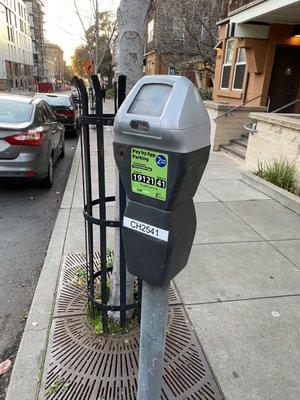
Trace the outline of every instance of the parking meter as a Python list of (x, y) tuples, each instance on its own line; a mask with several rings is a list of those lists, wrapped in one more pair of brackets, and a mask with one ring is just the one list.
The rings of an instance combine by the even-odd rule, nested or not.
[(142, 279), (150, 285), (163, 287), (187, 264), (196, 229), (196, 218), (193, 198), (209, 158), (210, 146), (210, 123), (208, 115), (196, 88), (191, 81), (182, 76), (159, 76), (146, 76), (137, 83), (126, 98), (115, 117), (114, 130), (114, 155), (128, 199), (123, 222), (123, 238), (128, 271), (132, 274)]

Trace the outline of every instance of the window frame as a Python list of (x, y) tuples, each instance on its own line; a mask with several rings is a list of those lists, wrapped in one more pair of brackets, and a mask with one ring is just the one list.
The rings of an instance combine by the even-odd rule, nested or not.
[(181, 17), (175, 16), (174, 16), (172, 28), (173, 39), (179, 41), (184, 39), (186, 35), (186, 31), (184, 22)]
[(44, 111), (40, 104), (36, 106), (36, 122), (41, 125), (42, 125), (46, 124), (46, 116)]
[[(232, 90), (235, 91), (243, 91), (244, 82), (246, 69), (247, 62), (246, 57), (246, 52), (245, 48), (241, 47), (240, 46), (237, 50), (236, 55), (236, 61), (234, 65), (234, 69), (232, 83)], [(238, 64), (239, 65), (243, 65), (245, 66), (244, 73), (242, 81), (242, 85), (241, 88), (235, 88), (234, 86), (236, 74)], [(240, 51), (243, 50), (245, 51), (245, 61), (238, 61), (239, 59)]]
[[(222, 66), (222, 70), (220, 82), (220, 89), (223, 90), (230, 90), (230, 78), (232, 66), (232, 62), (234, 57), (234, 51), (235, 43), (234, 38), (229, 38), (226, 43), (223, 61)], [(229, 74), (228, 85), (227, 87), (223, 87), (222, 84), (224, 72), (224, 67), (230, 67)], [(228, 43), (231, 42), (233, 43), (233, 49), (232, 58), (230, 62), (225, 62), (227, 57)]]
[(153, 18), (148, 22), (147, 29), (147, 44), (153, 42), (154, 40), (154, 18)]

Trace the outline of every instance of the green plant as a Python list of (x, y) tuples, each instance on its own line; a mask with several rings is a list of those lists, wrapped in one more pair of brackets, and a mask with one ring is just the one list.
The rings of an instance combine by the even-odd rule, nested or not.
[(75, 270), (75, 274), (78, 278), (86, 276), (86, 272), (85, 268), (79, 265), (78, 265)]
[(296, 194), (299, 194), (299, 189), (297, 186), (296, 168), (294, 163), (290, 163), (286, 158), (281, 157), (280, 159), (274, 160), (272, 164), (264, 163), (260, 161), (258, 163), (258, 168), (257, 175), (262, 178), (284, 189)]
[(201, 87), (197, 90), (199, 90), (199, 93), (203, 101), (204, 100), (212, 100), (212, 89), (210, 88), (205, 88)]
[(27, 320), (29, 313), (29, 311), (28, 311), (24, 313), (23, 317), (23, 321), (26, 320)]
[(48, 395), (50, 396), (57, 393), (61, 388), (63, 392), (64, 391), (65, 391), (70, 387), (71, 383), (69, 382), (65, 382), (67, 381), (60, 376), (57, 376), (50, 386), (47, 388), (46, 393), (47, 397)]
[[(90, 304), (88, 304), (87, 311), (87, 316), (94, 330), (95, 334), (99, 335), (103, 335), (104, 333), (101, 312)], [(124, 333), (124, 329), (120, 327), (118, 322), (117, 322), (112, 318), (108, 318), (108, 327), (109, 333), (114, 334), (120, 334)]]
[(43, 371), (44, 370), (40, 369), (37, 376), (36, 381), (37, 379), (37, 383), (40, 383), (42, 380), (43, 375)]
[(107, 247), (107, 252), (106, 263), (108, 268), (111, 267), (113, 267), (114, 263), (114, 254), (113, 250), (109, 247)]
[(106, 92), (106, 97), (107, 99), (111, 99), (114, 98), (114, 90), (112, 87), (111, 89), (107, 89)]

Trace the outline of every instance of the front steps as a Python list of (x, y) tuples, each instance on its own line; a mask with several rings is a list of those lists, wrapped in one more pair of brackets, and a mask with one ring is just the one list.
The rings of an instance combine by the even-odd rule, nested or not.
[(242, 135), (240, 139), (232, 139), (228, 145), (220, 145), (220, 151), (224, 152), (231, 156), (240, 161), (244, 161), (246, 156), (246, 152), (248, 141), (248, 137), (249, 135), (250, 134), (246, 133)]

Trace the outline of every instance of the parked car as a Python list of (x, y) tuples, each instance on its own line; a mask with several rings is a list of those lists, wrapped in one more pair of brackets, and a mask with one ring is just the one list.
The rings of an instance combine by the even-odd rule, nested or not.
[(36, 93), (34, 98), (39, 98), (44, 100), (49, 104), (57, 116), (58, 120), (64, 125), (66, 131), (70, 131), (76, 135), (78, 131), (78, 115), (72, 96), (65, 95), (59, 94), (52, 94)]
[(0, 179), (20, 181), (20, 180), (33, 181), (39, 181), (40, 185), (44, 187), (51, 188), (53, 181), (54, 169), (54, 165), (59, 157), (64, 157), (65, 147), (64, 135), (65, 131), (64, 126), (58, 121), (49, 105), (44, 101), (40, 99), (31, 98), (20, 96), (0, 96)]
[(73, 90), (72, 88), (71, 96), (75, 104), (78, 105), (80, 100), (78, 91), (76, 91), (78, 90), (74, 88)]
[(54, 91), (54, 87), (53, 83), (47, 82), (40, 82), (36, 84), (37, 92), (44, 93), (52, 93)]

